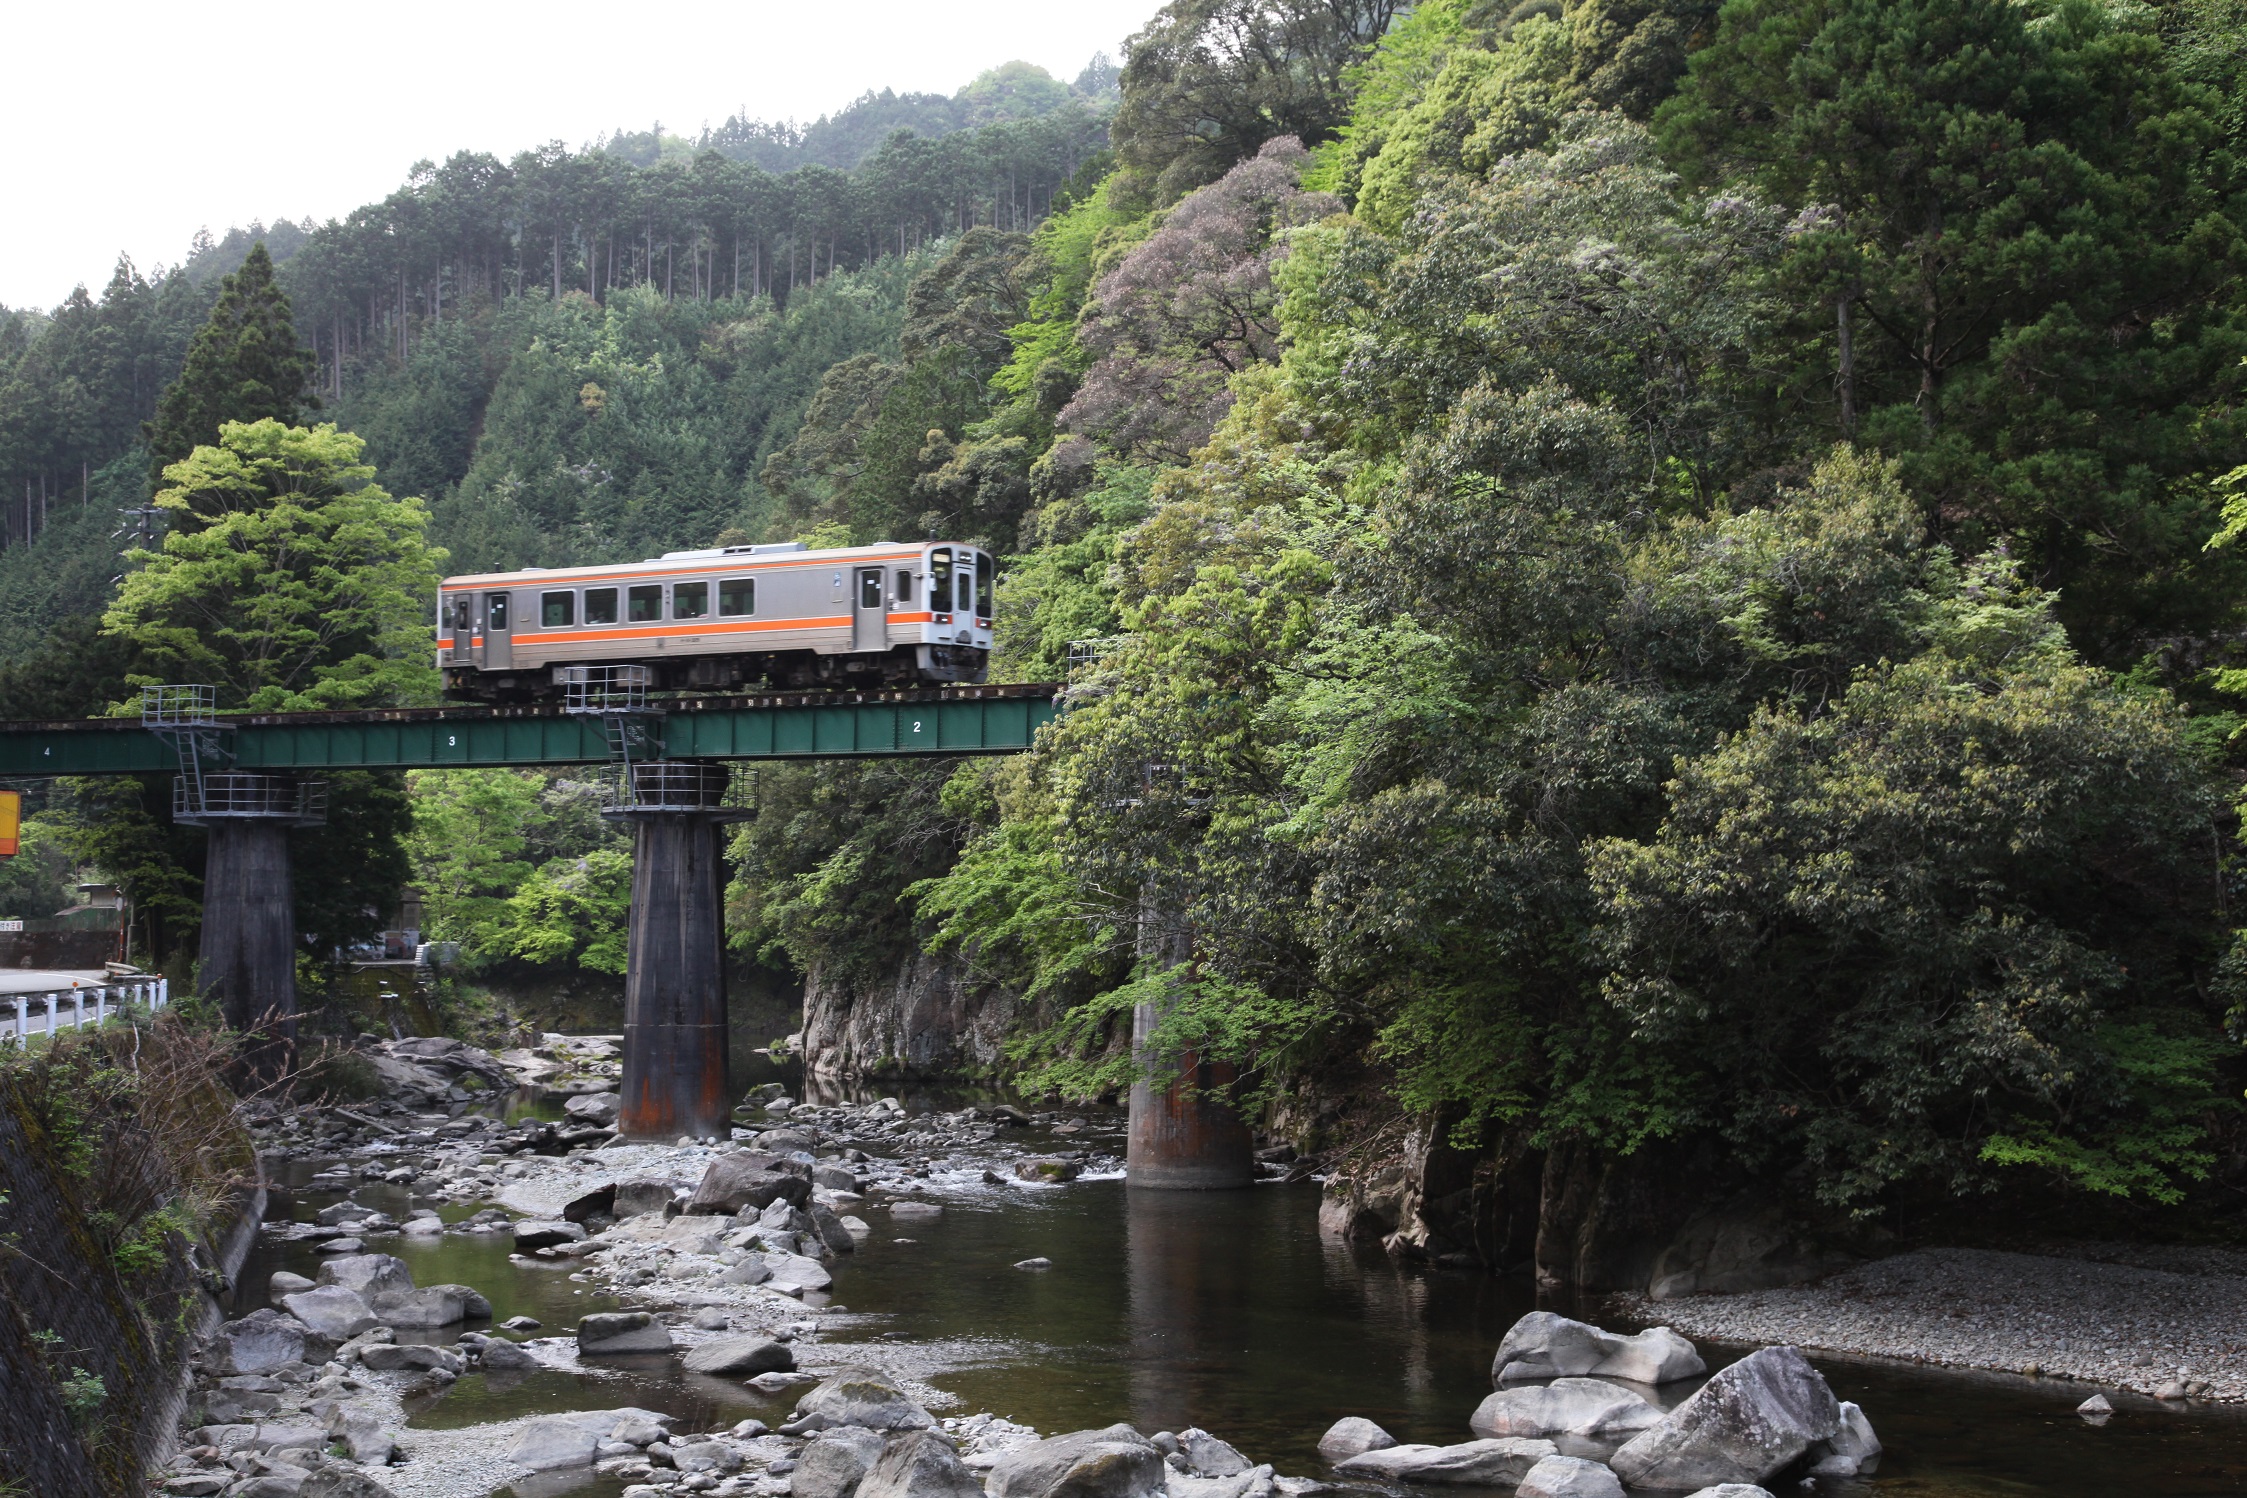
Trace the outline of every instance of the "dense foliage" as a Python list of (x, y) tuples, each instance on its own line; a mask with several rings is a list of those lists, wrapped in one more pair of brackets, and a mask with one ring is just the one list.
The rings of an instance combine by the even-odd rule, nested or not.
[[(1016, 1057), (1054, 1087), (1099, 1092), (1132, 1074), (1117, 1028), (1134, 1001), (1158, 1000), (1166, 1040), (1234, 1060), (1264, 1096), (1345, 1060), (1469, 1147), (1636, 1159), (1670, 1141), (1718, 1148), (1733, 1174), (1859, 1218), (2027, 1182), (2167, 1203), (2222, 1170), (2247, 987), (2230, 929), (2246, 504), (2239, 395), (2247, 333), (2237, 129), (2247, 107), (2233, 0), (2141, 8), (2073, 0), (1427, 0), (1173, 0), (1130, 45), (1108, 140), (1077, 88), (1007, 71), (951, 101), (872, 96), (850, 118), (925, 121), (913, 135), (727, 128), (698, 143), (620, 136), (602, 151), (430, 168), (390, 201), (309, 233), (279, 267), (332, 429), (248, 424), (171, 470), (178, 495), (256, 486), (254, 445), (363, 443), (378, 478), (465, 567), (604, 560), (731, 535), (872, 540), (942, 533), (1004, 550), (1000, 675), (1072, 681), (1071, 709), (1029, 756), (1003, 763), (768, 767), (745, 786), (728, 915), (739, 947), (867, 993), (931, 951), (1025, 999)], [(137, 652), (275, 646), (240, 692), (398, 693), (372, 612), (292, 686), (286, 618), (178, 632), (153, 562), (112, 601), (81, 567), (96, 527), (53, 506), (71, 464), (113, 494), (134, 431), (202, 318), (201, 283), (125, 271), (101, 298), (1, 325), (0, 472), (31, 475), (47, 534), (0, 557), (61, 607), (98, 595)], [(413, 777), (411, 855), (437, 931), (482, 958), (614, 971), (626, 856), (573, 781), (481, 771)], [(8, 703), (45, 704), (146, 669), (108, 636), (55, 634), (57, 663), (0, 678)], [(161, 831), (108, 804), (112, 865), (154, 868)], [(220, 560), (191, 525), (165, 541), (172, 568)]]

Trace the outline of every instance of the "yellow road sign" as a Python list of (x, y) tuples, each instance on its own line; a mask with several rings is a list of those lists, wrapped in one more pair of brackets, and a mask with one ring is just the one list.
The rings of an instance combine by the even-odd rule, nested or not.
[(12, 791), (0, 791), (0, 857), (13, 857), (19, 852), (21, 814), (21, 793)]

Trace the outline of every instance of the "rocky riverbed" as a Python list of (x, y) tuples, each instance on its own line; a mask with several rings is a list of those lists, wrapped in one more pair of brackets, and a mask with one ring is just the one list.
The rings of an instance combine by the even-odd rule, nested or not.
[(1806, 1286), (1663, 1301), (1626, 1300), (1627, 1310), (1693, 1334), (1741, 1342), (1788, 1342), (1808, 1348), (1929, 1364), (2063, 1378), (2151, 1395), (2166, 1400), (2247, 1403), (2247, 1254), (2229, 1250), (2070, 1244), (2040, 1254), (1932, 1247), (1869, 1263)]
[[(160, 1489), (192, 1498), (476, 1498), (534, 1474), (582, 1469), (659, 1491), (782, 1494), (807, 1429), (775, 1434), (752, 1420), (688, 1440), (666, 1413), (623, 1406), (437, 1430), (409, 1429), (407, 1411), (467, 1374), (600, 1370), (604, 1359), (674, 1353), (696, 1373), (747, 1378), (769, 1394), (849, 1378), (875, 1381), (929, 1429), (946, 1398), (911, 1375), (932, 1349), (854, 1345), (831, 1353), (820, 1346), (833, 1264), (878, 1230), (899, 1238), (942, 1213), (941, 1194), (966, 1188), (1038, 1190), (1120, 1169), (1114, 1119), (995, 1106), (913, 1115), (895, 1098), (831, 1105), (800, 1104), (774, 1084), (747, 1098), (725, 1140), (630, 1143), (616, 1135), (615, 1037), (559, 1037), (498, 1057), (443, 1038), (362, 1044), (386, 1095), (369, 1103), (264, 1109), (251, 1121), (269, 1171), (298, 1162), (309, 1189), (346, 1193), (309, 1222), (268, 1222), (265, 1234), (321, 1254), (318, 1280), (276, 1274), (268, 1308), (228, 1323), (197, 1365), (192, 1429)], [(518, 1258), (606, 1292), (626, 1310), (589, 1316), (557, 1335), (522, 1318), (493, 1328), (489, 1303), (470, 1285), (420, 1286), (386, 1246), (443, 1235), (498, 1236)], [(971, 1460), (1036, 1437), (1032, 1429), (984, 1414), (946, 1417), (947, 1442)], [(516, 1084), (566, 1098), (563, 1120), (505, 1119), (472, 1107)], [(404, 1192), (415, 1205), (395, 1217), (352, 1196), (366, 1186)]]
[[(511, 1487), (528, 1498), (595, 1481), (638, 1498), (709, 1492), (738, 1498), (1039, 1498), (1087, 1453), (1137, 1479), (1075, 1498), (1296, 1498), (1322, 1487), (1514, 1483), (1530, 1498), (1615, 1498), (1621, 1477), (1679, 1492), (1698, 1485), (1695, 1449), (1727, 1445), (1693, 1410), (1701, 1360), (1676, 1332), (1622, 1337), (1541, 1314), (1522, 1319), (1488, 1367), (1494, 1395), (1440, 1411), (1400, 1442), (1367, 1418), (1343, 1419), (1320, 1444), (1262, 1429), (1318, 1476), (1291, 1477), (1177, 1418), (1203, 1408), (1177, 1400), (1161, 1418), (1056, 1438), (990, 1413), (991, 1388), (967, 1403), (935, 1386), (975, 1388), (977, 1360), (1019, 1360), (1048, 1323), (1025, 1322), (1013, 1346), (974, 1346), (973, 1324), (929, 1337), (907, 1303), (868, 1317), (835, 1304), (833, 1275), (872, 1252), (860, 1294), (895, 1277), (900, 1262), (981, 1222), (978, 1260), (1027, 1292), (1059, 1273), (989, 1230), (1080, 1199), (1068, 1182), (1117, 1176), (1120, 1118), (986, 1106), (915, 1115), (894, 1098), (807, 1106), (768, 1086), (747, 1099), (726, 1139), (631, 1143), (614, 1134), (614, 1041), (579, 1037), (500, 1060), (444, 1040), (383, 1045), (389, 1096), (364, 1104), (270, 1112), (257, 1125), (270, 1163), (338, 1198), (305, 1221), (268, 1224), (269, 1258), (306, 1273), (272, 1275), (271, 1308), (236, 1320), (202, 1358), (189, 1447), (162, 1486), (193, 1498), (479, 1498)], [(2024, 1297), (2019, 1264), (1890, 1260), (1898, 1277), (1634, 1308), (1692, 1334), (2003, 1366), (1967, 1356), (2001, 1321), (1957, 1297), (1962, 1284), (2101, 1347), (2182, 1346), (2173, 1366), (2084, 1362), (2082, 1376), (2153, 1391), (2231, 1346), (2227, 1305), (2247, 1256), (2117, 1250), (2071, 1259), (2019, 1255), (2079, 1277)], [(1777, 1346), (1716, 1374), (1748, 1391), (1699, 1404), (1777, 1409), (1756, 1428), (1784, 1435), (1753, 1473), (1737, 1465), (1712, 1475), (1786, 1482), (1821, 1462), (1859, 1463), (1871, 1430), (1800, 1357)], [(506, 1120), (471, 1110), (528, 1056), (563, 1118)], [(552, 1286), (500, 1324), (474, 1285), (418, 1284), (393, 1248), (428, 1267), (427, 1279), (476, 1279), (511, 1257), (492, 1287)], [(1138, 1249), (1174, 1256), (1171, 1222), (1133, 1217), (1134, 1297), (1177, 1293), (1164, 1274), (1142, 1283)], [(1859, 1327), (1807, 1300), (1787, 1321), (1783, 1297), (1833, 1295), (1882, 1315)], [(1061, 1427), (1122, 1416), (1120, 1403), (1080, 1401)], [(1326, 1408), (1381, 1414), (1333, 1385)], [(1027, 1477), (1004, 1465), (1014, 1452), (1045, 1451)], [(732, 1405), (695, 1394), (734, 1381)], [(2200, 1379), (2215, 1397), (2238, 1397), (2232, 1384)]]

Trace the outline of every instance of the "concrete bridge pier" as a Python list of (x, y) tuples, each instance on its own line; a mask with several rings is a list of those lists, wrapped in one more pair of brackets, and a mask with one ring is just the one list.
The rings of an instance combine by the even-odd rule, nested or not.
[[(1141, 1071), (1130, 1092), (1126, 1183), (1138, 1188), (1199, 1190), (1245, 1188), (1255, 1180), (1254, 1136), (1231, 1102), (1238, 1071), (1231, 1064), (1207, 1060), (1188, 1050), (1171, 1059), (1151, 1055), (1152, 1034), (1163, 1015), (1151, 1001), (1134, 1008), (1133, 1050)], [(1151, 913), (1142, 913), (1141, 953), (1171, 968), (1190, 957), (1190, 936), (1181, 932), (1156, 934)]]
[(284, 1043), (293, 1043), (298, 1006), (294, 977), (296, 939), (288, 824), (271, 820), (227, 818), (209, 821), (198, 973), (200, 993), (218, 1003), (229, 1028), (240, 1032), (265, 1031)]
[(321, 825), (325, 819), (325, 785), (282, 775), (184, 772), (174, 782), (174, 821), (205, 827), (208, 832), (197, 990), (218, 1004), (230, 1029), (258, 1037), (250, 1064), (269, 1078), (285, 1071), (293, 1058), (297, 1016), (295, 965), (297, 953), (289, 833), (292, 828)]
[(721, 806), (728, 779), (725, 765), (686, 761), (655, 761), (631, 767), (633, 793), (612, 816), (635, 824), (619, 1131), (629, 1139), (728, 1138), (732, 1100), (727, 1077), (728, 1040), (723, 958), (722, 825), (742, 815)]

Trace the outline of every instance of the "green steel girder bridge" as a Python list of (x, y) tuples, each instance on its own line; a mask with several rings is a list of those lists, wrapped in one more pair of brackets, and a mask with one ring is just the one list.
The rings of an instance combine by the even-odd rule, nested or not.
[(0, 723), (0, 778), (168, 774), (174, 822), (206, 828), (197, 984), (239, 1031), (260, 1036), (261, 1068), (282, 1068), (295, 1043), (297, 937), (290, 832), (324, 822), (323, 771), (602, 765), (619, 773), (612, 816), (632, 827), (633, 861), (628, 937), (622, 1127), (631, 1138), (724, 1137), (729, 1127), (724, 960), (724, 824), (745, 814), (728, 804), (727, 761), (985, 755), (1024, 752), (1060, 708), (1058, 683), (648, 699), (646, 672), (630, 667), (588, 670), (555, 706), (475, 706), (272, 714), (217, 714), (211, 686), (148, 687), (139, 718)]
[[(1058, 683), (1029, 683), (937, 688), (690, 698), (658, 703), (662, 757), (672, 760), (746, 760), (1002, 754), (1024, 751), (1057, 711)], [(562, 765), (612, 762), (617, 754), (601, 720), (550, 706), (457, 706), (429, 708), (222, 716), (216, 726), (230, 737), (234, 769), (259, 772)], [(0, 723), (0, 777), (91, 776), (177, 771), (181, 763), (172, 744), (134, 718)]]

